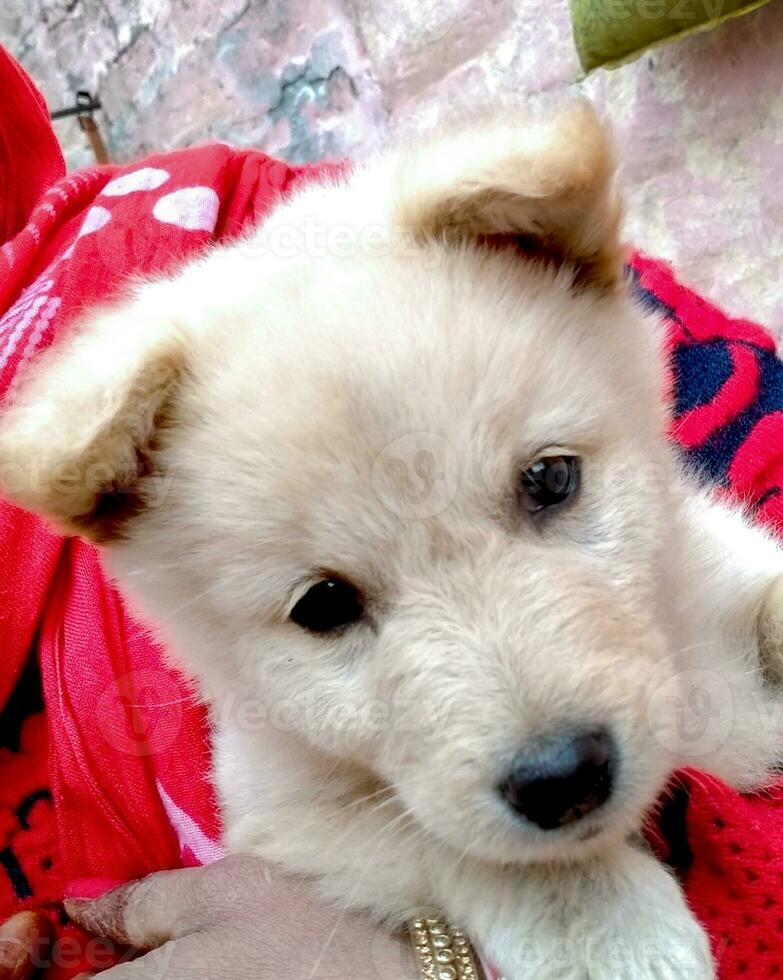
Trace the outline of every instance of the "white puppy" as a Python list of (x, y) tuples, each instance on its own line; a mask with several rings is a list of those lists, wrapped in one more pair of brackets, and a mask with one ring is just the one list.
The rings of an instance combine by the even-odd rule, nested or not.
[[(75, 340), (41, 357), (0, 423), (0, 469), (5, 492), (69, 530), (100, 542), (108, 568), (200, 686), (214, 710), (217, 781), (231, 850), (261, 854), (287, 871), (314, 877), (327, 897), (393, 922), (432, 904), (465, 928), (510, 980), (701, 978), (714, 975), (707, 941), (670, 873), (639, 842), (642, 823), (674, 767), (690, 762), (744, 788), (767, 780), (779, 750), (774, 682), (781, 668), (775, 583), (783, 572), (781, 553), (763, 533), (688, 488), (667, 442), (658, 325), (636, 307), (623, 280), (611, 151), (590, 108), (579, 104), (545, 120), (523, 122), (508, 114), (377, 156), (341, 181), (311, 186), (280, 206), (250, 240), (212, 251), (171, 280), (144, 284), (116, 307), (87, 316)], [(694, 709), (693, 687), (705, 688), (716, 724), (700, 739)]]

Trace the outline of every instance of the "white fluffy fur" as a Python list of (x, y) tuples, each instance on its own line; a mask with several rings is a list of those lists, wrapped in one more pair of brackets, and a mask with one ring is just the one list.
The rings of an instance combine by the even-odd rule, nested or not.
[[(0, 476), (7, 494), (105, 542), (106, 564), (199, 684), (215, 713), (216, 775), (231, 849), (260, 853), (290, 872), (313, 877), (329, 898), (395, 923), (421, 905), (436, 905), (464, 925), (510, 980), (702, 978), (714, 975), (706, 940), (670, 874), (636, 840), (643, 821), (674, 767), (690, 762), (744, 788), (763, 784), (778, 757), (779, 647), (781, 553), (763, 533), (686, 485), (666, 440), (657, 326), (634, 306), (621, 281), (610, 150), (590, 112), (580, 106), (536, 127), (508, 118), (373, 159), (343, 182), (307, 188), (277, 209), (253, 238), (195, 261), (172, 280), (143, 285), (118, 308), (88, 317), (78, 340), (44, 358), (0, 424)], [(557, 832), (543, 832), (515, 817), (495, 789), (518, 746), (572, 725), (608, 725), (620, 743), (621, 763), (615, 792), (604, 808)], [(324, 570), (336, 571), (363, 587), (369, 619), (334, 637), (311, 636), (286, 619), (295, 601)], [(583, 487), (572, 506), (533, 523), (513, 492), (521, 467), (553, 448), (584, 459)], [(134, 508), (105, 524), (98, 502), (115, 485), (132, 485)], [(496, 245), (516, 233), (540, 243), (543, 265)], [(692, 689), (707, 686), (712, 728), (701, 738), (702, 704)], [(435, 480), (431, 496), (415, 497), (425, 479)], [(153, 465), (136, 477), (139, 456)]]

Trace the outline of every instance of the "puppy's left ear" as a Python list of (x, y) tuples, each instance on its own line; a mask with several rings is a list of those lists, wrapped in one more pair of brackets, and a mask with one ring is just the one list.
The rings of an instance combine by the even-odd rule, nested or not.
[(520, 121), (513, 113), (503, 112), (399, 154), (396, 166), (393, 220), (410, 229), (419, 239), (438, 238), (517, 246), (522, 252), (574, 268), (575, 282), (604, 290), (612, 289), (622, 277), (623, 253), (619, 239), (621, 209), (614, 183), (615, 162), (611, 140), (589, 103), (580, 100), (546, 117)]

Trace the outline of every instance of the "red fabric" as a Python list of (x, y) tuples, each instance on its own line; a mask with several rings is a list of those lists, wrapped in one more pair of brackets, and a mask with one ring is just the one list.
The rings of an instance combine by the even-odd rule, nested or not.
[(668, 327), (667, 342), (674, 409), (670, 435), (683, 451), (684, 460), (732, 497), (753, 508), (758, 521), (783, 537), (783, 362), (776, 353), (774, 340), (763, 328), (747, 320), (729, 318), (706, 300), (680, 284), (667, 264), (636, 254), (631, 264), (640, 298), (660, 314)]
[[(10, 854), (19, 870), (0, 878), (0, 920), (21, 905), (54, 903), (72, 880), (96, 877), (127, 879), (153, 870), (208, 860), (218, 854), (219, 822), (211, 785), (208, 726), (185, 683), (168, 668), (142, 625), (134, 621), (103, 574), (94, 548), (80, 541), (59, 539), (34, 519), (0, 503), (0, 646), (5, 660), (0, 682), (0, 706), (6, 703), (36, 637), (47, 712), (25, 722), (20, 752), (0, 751), (0, 860)], [(232, 237), (262, 218), (277, 198), (317, 171), (291, 168), (254, 151), (238, 151), (222, 145), (174, 152), (126, 167), (94, 168), (61, 180), (62, 162), (37, 94), (20, 70), (0, 51), (0, 82), (5, 102), (0, 115), (4, 209), (0, 225), (8, 239), (0, 250), (0, 396), (25, 360), (67, 331), (75, 313), (85, 305), (112, 296), (130, 273), (166, 272), (216, 239)], [(731, 320), (679, 284), (665, 265), (637, 256), (632, 264), (641, 292), (668, 317), (673, 397), (678, 401), (673, 429), (685, 452), (704, 453), (737, 422), (741, 430), (722, 473), (729, 492), (762, 495), (771, 488), (781, 468), (783, 430), (775, 413), (750, 417), (775, 353), (771, 338), (752, 322)], [(715, 780), (688, 771), (680, 779), (689, 794), (684, 826), (692, 860), (680, 870), (688, 901), (709, 930), (723, 980), (769, 978), (783, 973), (783, 791), (743, 797)], [(723, 357), (734, 373), (710, 398), (684, 400), (681, 358), (697, 347)], [(780, 528), (782, 494), (759, 499), (760, 517)], [(106, 194), (108, 182), (129, 174), (137, 183), (143, 170), (147, 187)], [(51, 980), (79, 972), (80, 961), (49, 970)], [(754, 364), (742, 352), (753, 348)]]
[[(0, 242), (5, 241), (19, 231), (25, 223), (30, 212), (45, 190), (65, 174), (65, 164), (54, 133), (49, 123), (48, 111), (41, 95), (21, 68), (4, 50), (0, 47), (0, 91), (3, 95), (2, 120), (0, 127)], [(20, 165), (26, 179), (19, 181)]]
[(699, 404), (679, 417), (677, 429), (677, 439), (685, 448), (693, 448), (702, 445), (712, 434), (725, 426), (730, 419), (749, 405), (757, 395), (758, 387), (758, 366), (752, 352), (740, 346), (731, 350), (730, 355), (732, 362), (733, 371), (737, 378), (737, 384), (722, 390), (710, 401), (704, 404)]

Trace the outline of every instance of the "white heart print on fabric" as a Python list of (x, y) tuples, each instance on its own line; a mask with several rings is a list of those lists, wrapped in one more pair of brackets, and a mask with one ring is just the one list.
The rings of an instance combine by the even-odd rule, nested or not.
[(159, 168), (145, 167), (126, 174), (120, 175), (109, 182), (103, 189), (101, 193), (102, 196), (116, 197), (122, 196), (138, 191), (153, 190), (163, 185), (170, 177), (169, 172)]
[(111, 219), (111, 212), (105, 208), (98, 206), (93, 206), (88, 211), (86, 215), (77, 237), (79, 238), (97, 231), (104, 227)]
[(210, 232), (214, 230), (217, 220), (220, 201), (218, 195), (212, 188), (204, 186), (193, 186), (174, 191), (160, 198), (153, 207), (153, 214), (159, 221), (189, 230)]

